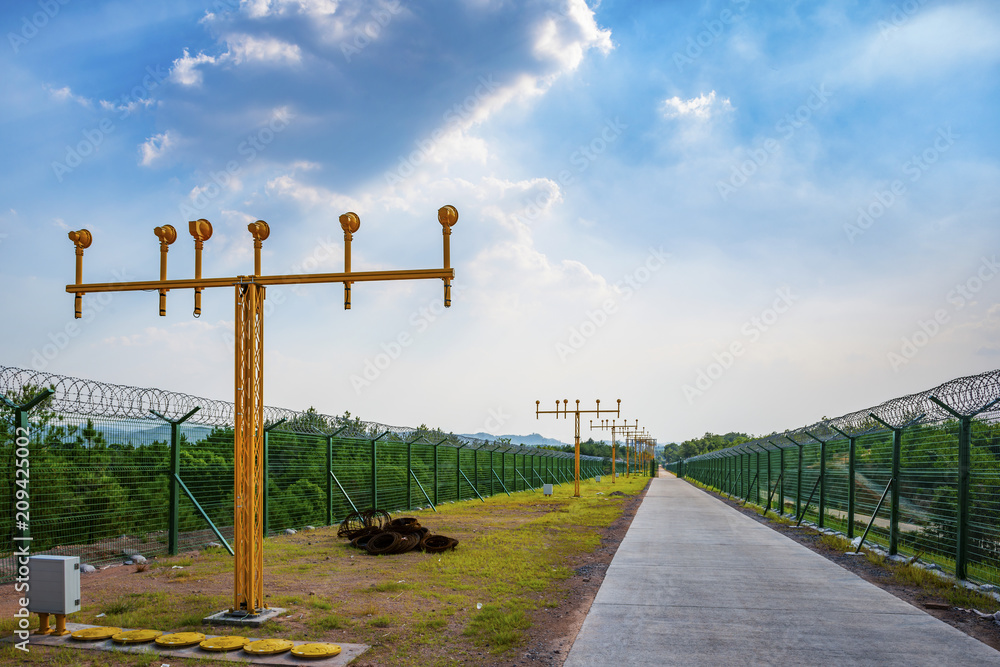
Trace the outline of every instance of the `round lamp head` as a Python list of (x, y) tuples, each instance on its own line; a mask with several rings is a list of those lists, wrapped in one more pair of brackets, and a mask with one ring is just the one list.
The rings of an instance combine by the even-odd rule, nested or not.
[(160, 239), (162, 243), (169, 245), (176, 241), (177, 235), (176, 229), (171, 225), (165, 225), (160, 227), (156, 227), (154, 230), (154, 234)]
[(339, 219), (342, 229), (347, 233), (353, 233), (357, 232), (360, 226), (360, 220), (358, 215), (353, 212), (349, 212), (340, 216)]
[(248, 229), (255, 239), (258, 239), (262, 241), (267, 239), (269, 235), (269, 227), (268, 223), (262, 220), (258, 220), (248, 225)]
[(68, 233), (68, 238), (73, 242), (75, 246), (82, 248), (88, 248), (92, 242), (92, 236), (88, 229), (82, 229), (78, 231), (72, 231)]
[(440, 208), (438, 212), (438, 219), (441, 224), (446, 227), (452, 227), (457, 223), (459, 216), (457, 209), (451, 205), (447, 205)]
[(189, 221), (189, 231), (196, 241), (204, 241), (211, 238), (213, 230), (211, 223), (205, 219), (201, 219), (194, 221)]

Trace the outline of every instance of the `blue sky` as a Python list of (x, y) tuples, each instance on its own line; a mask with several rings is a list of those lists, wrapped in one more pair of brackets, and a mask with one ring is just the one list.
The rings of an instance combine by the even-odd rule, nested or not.
[(87, 227), (95, 238), (84, 259), (85, 282), (155, 279), (159, 262), (154, 227), (172, 223), (180, 236), (169, 254), (171, 278), (194, 275), (188, 219), (207, 218), (216, 230), (204, 249), (205, 276), (250, 274), (253, 258), (247, 222), (268, 220), (264, 274), (343, 270), (342, 212), (357, 211), (363, 223), (353, 242), (353, 270), (438, 267), (442, 257), (437, 208), (452, 203), (461, 213), (450, 243), (456, 274), (453, 308), (443, 311), (439, 281), (355, 285), (351, 312), (346, 313), (340, 285), (271, 288), (265, 338), (266, 403), (461, 432), (530, 433), (571, 440), (571, 424), (533, 415), (534, 400), (581, 399), (581, 407), (622, 399), (622, 417), (638, 418), (661, 443), (732, 430), (762, 434), (835, 416), (1000, 364), (1000, 146), (997, 121), (1000, 63), (1000, 7), (989, 1), (828, 2), (503, 0), (399, 1), (273, 0), (156, 3), (38, 0), (4, 3), (0, 127), (6, 154), (0, 180), (0, 273), (4, 282), (1, 364), (141, 386), (155, 386), (217, 398), (231, 398), (233, 309), (230, 289), (205, 291), (202, 318), (193, 319), (191, 293), (171, 292), (166, 317), (158, 317), (154, 293), (85, 296), (87, 315), (75, 329), (72, 314), (73, 249), (66, 232)]

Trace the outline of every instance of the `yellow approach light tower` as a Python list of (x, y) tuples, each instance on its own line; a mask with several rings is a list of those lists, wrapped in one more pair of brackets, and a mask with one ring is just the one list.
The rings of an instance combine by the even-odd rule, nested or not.
[[(599, 418), (601, 413), (599, 398), (596, 402), (596, 410), (580, 410), (580, 402), (578, 398), (576, 401), (576, 409), (573, 411), (568, 411), (568, 400), (564, 398), (562, 410), (560, 412), (559, 401), (555, 401), (555, 411), (539, 411), (540, 401), (536, 400), (536, 419), (542, 414), (555, 414), (558, 420), (560, 414), (567, 419), (570, 412), (575, 415), (575, 474), (574, 497), (580, 497), (580, 414), (595, 413)], [(620, 405), (621, 399), (617, 399), (617, 406), (615, 411), (604, 410), (605, 414), (620, 416)]]
[(154, 233), (160, 241), (160, 280), (133, 282), (83, 284), (82, 274), (83, 253), (93, 242), (92, 234), (85, 229), (68, 233), (74, 244), (76, 255), (75, 283), (66, 286), (66, 291), (75, 295), (75, 318), (81, 318), (83, 295), (96, 292), (157, 291), (159, 295), (159, 315), (165, 316), (167, 293), (172, 289), (194, 289), (194, 317), (201, 315), (201, 291), (206, 288), (233, 287), (235, 298), (235, 363), (234, 400), (235, 406), (234, 473), (234, 593), (231, 614), (249, 617), (259, 616), (266, 608), (263, 592), (263, 470), (263, 357), (263, 307), (266, 286), (314, 283), (344, 283), (344, 309), (351, 308), (351, 285), (356, 282), (425, 279), (436, 279), (444, 281), (444, 306), (451, 306), (451, 282), (455, 276), (450, 264), (450, 233), (458, 218), (457, 208), (447, 205), (438, 210), (438, 219), (443, 228), (443, 268), (432, 269), (353, 272), (350, 264), (351, 240), (361, 225), (358, 215), (350, 211), (338, 219), (345, 234), (345, 272), (262, 276), (261, 267), (261, 248), (271, 231), (267, 222), (259, 220), (247, 225), (254, 242), (254, 271), (252, 275), (218, 278), (203, 278), (201, 257), (204, 244), (212, 236), (212, 224), (204, 219), (189, 222), (189, 229), (195, 243), (195, 275), (193, 279), (167, 279), (167, 257), (169, 246), (177, 240), (177, 231), (170, 224), (155, 228)]
[(634, 464), (633, 449), (635, 445), (635, 439), (645, 434), (645, 429), (639, 429), (637, 419), (635, 426), (625, 426), (622, 432), (622, 436), (625, 440), (625, 447), (626, 477), (631, 477), (631, 469)]
[[(612, 461), (612, 483), (616, 482), (617, 460), (617, 443), (615, 435), (616, 429), (624, 429), (628, 427), (627, 419), (624, 424), (616, 424), (616, 420), (612, 419), (601, 419), (598, 426), (594, 425), (593, 420), (591, 420), (590, 425), (591, 430), (598, 429), (607, 430), (611, 430), (613, 452)], [(637, 419), (634, 428), (638, 428)]]

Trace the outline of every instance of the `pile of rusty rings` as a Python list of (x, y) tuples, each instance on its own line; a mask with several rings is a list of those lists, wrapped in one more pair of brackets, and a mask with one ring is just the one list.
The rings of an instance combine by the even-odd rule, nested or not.
[(436, 553), (455, 548), (460, 542), (456, 539), (440, 535), (432, 535), (428, 529), (421, 526), (416, 518), (402, 517), (390, 520), (388, 514), (381, 510), (370, 509), (353, 513), (344, 519), (338, 531), (338, 536), (351, 539), (351, 546), (360, 549), (365, 549), (369, 554), (378, 555), (401, 554), (417, 549), (432, 553)]

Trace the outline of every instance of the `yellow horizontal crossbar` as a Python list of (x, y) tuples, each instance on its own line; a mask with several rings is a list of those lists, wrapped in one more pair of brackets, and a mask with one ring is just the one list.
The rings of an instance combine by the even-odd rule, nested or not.
[(425, 269), (382, 271), (260, 276), (244, 276), (221, 278), (209, 278), (108, 283), (70, 284), (66, 286), (67, 293), (86, 293), (185, 289), (220, 287), (231, 287), (236, 285), (253, 283), (264, 286), (272, 285), (334, 283), (423, 279), (455, 279), (454, 268)]

